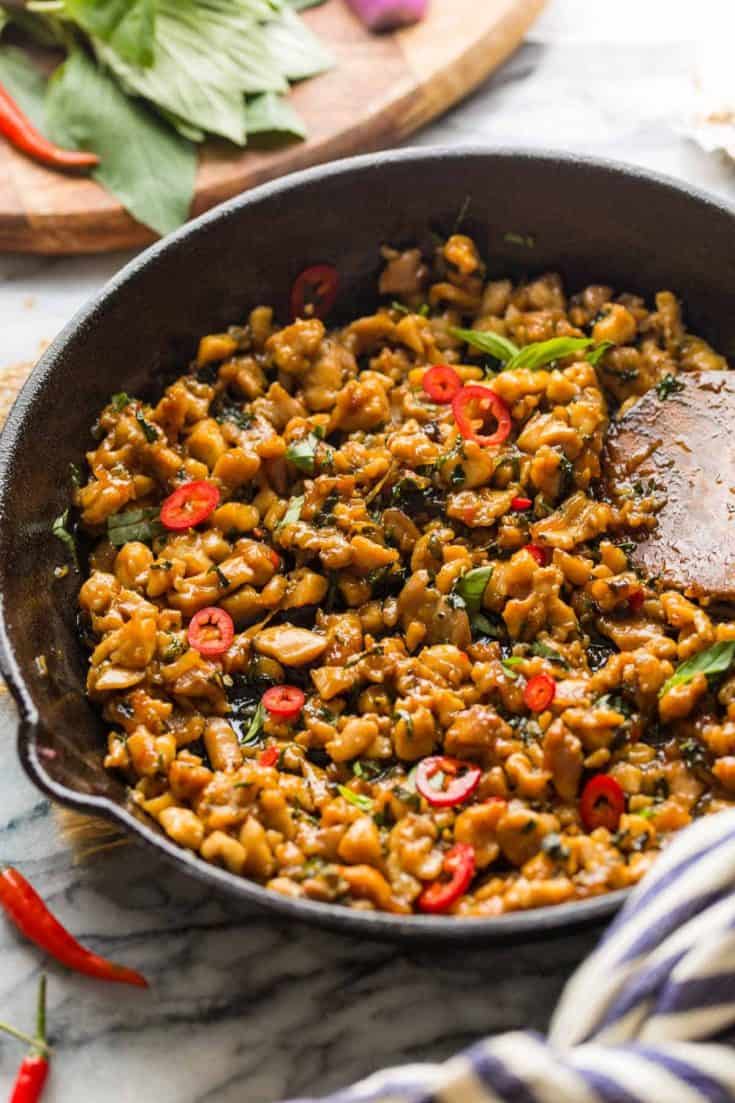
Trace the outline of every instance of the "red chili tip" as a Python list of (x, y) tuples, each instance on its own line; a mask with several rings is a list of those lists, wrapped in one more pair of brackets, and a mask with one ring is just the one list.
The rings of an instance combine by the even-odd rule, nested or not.
[(518, 496), (511, 499), (511, 509), (518, 511), (524, 511), (530, 509), (533, 503), (531, 499), (526, 497)]

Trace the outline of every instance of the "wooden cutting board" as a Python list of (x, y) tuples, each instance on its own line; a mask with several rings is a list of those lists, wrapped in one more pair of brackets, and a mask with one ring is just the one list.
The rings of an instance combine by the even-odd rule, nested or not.
[[(423, 23), (391, 35), (369, 35), (341, 0), (330, 0), (323, 6), (304, 13), (304, 18), (334, 51), (338, 64), (330, 72), (302, 83), (293, 90), (293, 103), (308, 125), (309, 141), (290, 144), (275, 151), (237, 150), (223, 143), (209, 143), (202, 151), (192, 212), (194, 216), (226, 199), (272, 178), (328, 160), (394, 145), (469, 93), (515, 49), (546, 0), (431, 0), (430, 16)], [(4, 143), (0, 143), (0, 250), (48, 254), (100, 252), (143, 245), (155, 239), (153, 234), (130, 217), (113, 197), (92, 180), (61, 175), (33, 163)]]

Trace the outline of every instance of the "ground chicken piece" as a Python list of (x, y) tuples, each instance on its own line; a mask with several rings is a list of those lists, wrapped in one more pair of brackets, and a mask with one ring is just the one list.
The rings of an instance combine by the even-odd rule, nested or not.
[(326, 328), (318, 318), (298, 320), (291, 325), (273, 334), (266, 342), (265, 347), (279, 369), (291, 375), (301, 375), (311, 366), (319, 352)]

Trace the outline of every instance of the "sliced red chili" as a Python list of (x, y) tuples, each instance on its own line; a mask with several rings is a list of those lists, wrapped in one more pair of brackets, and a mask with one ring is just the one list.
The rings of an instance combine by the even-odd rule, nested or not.
[(592, 831), (598, 827), (605, 827), (612, 831), (616, 830), (626, 805), (625, 794), (618, 782), (608, 774), (600, 774), (591, 778), (584, 787), (580, 798), (579, 809), (582, 821), (587, 831)]
[(431, 804), (438, 807), (447, 807), (461, 803), (467, 799), (478, 786), (482, 772), (480, 768), (463, 760), (442, 756), (433, 756), (423, 759), (418, 765), (415, 783), (417, 791)]
[(423, 389), (430, 399), (436, 403), (442, 405), (450, 404), (455, 396), (462, 388), (462, 380), (456, 371), (448, 365), (437, 365), (430, 368), (424, 375), (422, 381)]
[(120, 982), (147, 988), (147, 982), (143, 976), (131, 969), (115, 964), (85, 948), (68, 932), (50, 912), (41, 898), (25, 878), (15, 869), (8, 867), (0, 871), (0, 903), (8, 917), (22, 934), (44, 950), (62, 964), (78, 972), (104, 980)]
[(530, 554), (531, 554), (538, 564), (543, 567), (549, 564), (551, 557), (551, 553), (549, 549), (533, 543), (525, 545), (525, 550)]
[[(457, 427), (464, 438), (471, 440), (483, 447), (497, 446), (504, 442), (510, 434), (512, 424), (510, 411), (504, 400), (488, 387), (477, 384), (467, 384), (453, 398), (452, 405)], [(480, 432), (489, 416), (497, 422), (495, 433), (487, 434)]]
[(305, 701), (305, 695), (298, 687), (290, 685), (272, 686), (263, 694), (262, 702), (267, 711), (279, 719), (288, 721), (296, 718), (303, 708)]
[(197, 612), (192, 618), (188, 630), (188, 639), (190, 646), (206, 657), (214, 657), (226, 653), (234, 639), (234, 626), (231, 616), (224, 610), (217, 607), (207, 607)]
[(163, 502), (160, 513), (161, 520), (166, 528), (176, 531), (185, 530), (198, 524), (207, 519), (220, 502), (220, 493), (217, 487), (204, 479), (186, 483), (179, 487)]
[(443, 865), (443, 872), (450, 875), (450, 880), (438, 880), (424, 890), (418, 900), (418, 908), (425, 913), (439, 913), (447, 910), (466, 892), (475, 874), (476, 864), (474, 848), (470, 844), (457, 843), (446, 854)]
[(274, 745), (263, 750), (258, 758), (258, 765), (265, 767), (269, 767), (273, 766), (278, 762), (280, 751), (278, 747)]
[(337, 269), (330, 265), (313, 265), (302, 271), (293, 284), (290, 303), (291, 315), (294, 320), (309, 315), (323, 319), (329, 314), (336, 300), (339, 282)]
[(511, 509), (518, 511), (525, 511), (531, 508), (533, 504), (532, 499), (518, 495), (511, 500)]
[(645, 594), (642, 588), (631, 591), (628, 597), (628, 605), (632, 612), (636, 613), (640, 611), (645, 601)]
[(526, 706), (534, 712), (541, 712), (548, 708), (554, 699), (556, 692), (556, 684), (553, 678), (543, 672), (530, 678), (525, 687), (523, 695)]

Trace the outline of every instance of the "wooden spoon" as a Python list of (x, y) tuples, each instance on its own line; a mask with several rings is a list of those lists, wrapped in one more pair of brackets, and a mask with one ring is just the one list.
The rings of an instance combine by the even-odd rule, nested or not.
[(629, 555), (632, 562), (647, 578), (659, 577), (665, 585), (679, 588), (692, 597), (735, 601), (735, 372), (705, 371), (678, 375), (676, 389), (663, 398), (655, 388), (644, 395), (610, 430), (604, 461), (606, 490), (614, 501), (619, 495), (620, 484), (653, 481), (655, 492), (666, 500), (656, 514), (657, 524)]

